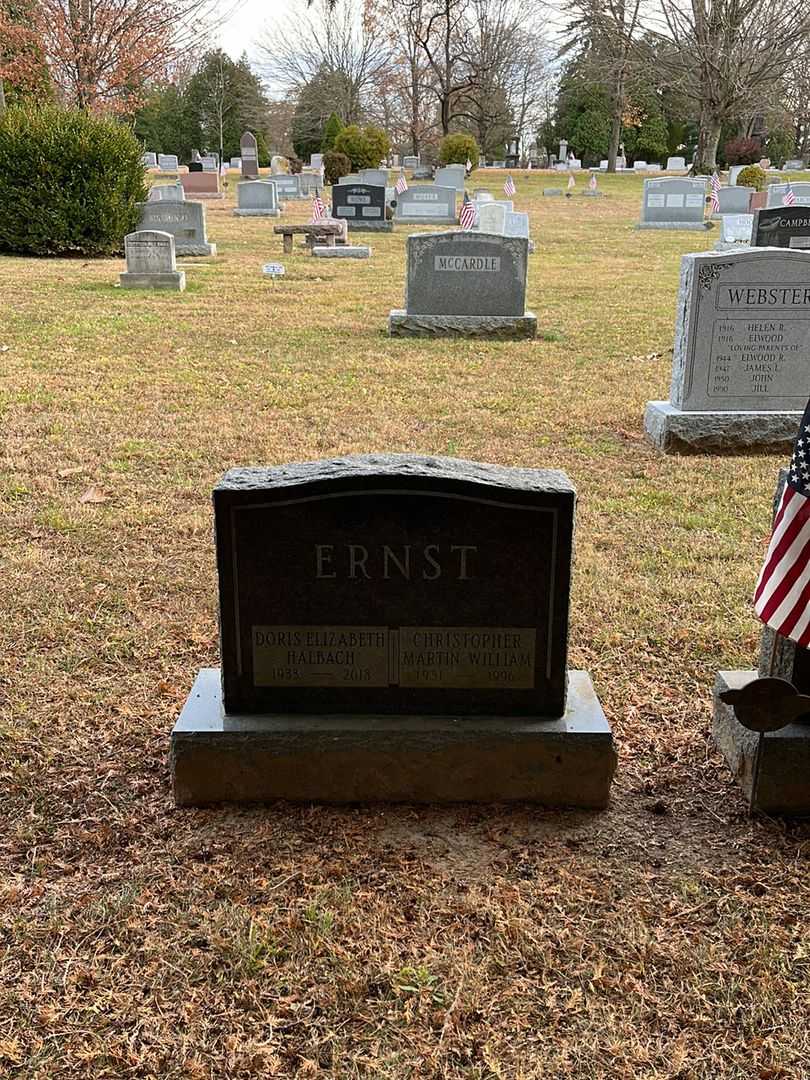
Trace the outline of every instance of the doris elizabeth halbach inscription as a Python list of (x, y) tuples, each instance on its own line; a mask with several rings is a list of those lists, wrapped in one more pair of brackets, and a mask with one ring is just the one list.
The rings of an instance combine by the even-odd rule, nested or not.
[(542, 470), (512, 470), (461, 462), (407, 457), (404, 470), (394, 456), (230, 472), (214, 491), (220, 587), (224, 699), (228, 711), (424, 714), (561, 715), (565, 700), (565, 667), (574, 493), (563, 474)]

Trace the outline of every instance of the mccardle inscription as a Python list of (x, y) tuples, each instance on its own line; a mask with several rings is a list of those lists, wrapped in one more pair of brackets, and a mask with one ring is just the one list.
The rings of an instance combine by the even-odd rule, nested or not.
[(501, 268), (501, 257), (480, 257), (470, 256), (466, 257), (458, 256), (436, 255), (434, 259), (434, 269), (438, 271), (468, 271), (491, 272), (499, 273)]

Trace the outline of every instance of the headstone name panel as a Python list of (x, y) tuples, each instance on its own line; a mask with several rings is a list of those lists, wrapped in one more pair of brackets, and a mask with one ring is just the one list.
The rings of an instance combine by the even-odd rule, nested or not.
[(558, 716), (564, 711), (568, 599), (570, 587), (574, 494), (563, 473), (523, 471), (528, 486), (521, 495), (500, 487), (496, 470), (460, 462), (412, 462), (404, 474), (386, 459), (361, 458), (326, 466), (239, 470), (227, 474), (214, 491), (220, 593), (224, 704), (228, 712)]
[(428, 185), (411, 186), (406, 191), (396, 195), (395, 221), (417, 223), (422, 222), (455, 223), (457, 218), (456, 211), (457, 193), (455, 187), (441, 187), (432, 184)]
[(205, 209), (202, 203), (192, 201), (174, 202), (162, 200), (158, 202), (148, 202), (139, 204), (140, 217), (139, 229), (157, 230), (169, 233), (174, 237), (176, 254), (180, 256), (185, 255), (216, 255), (216, 245), (207, 243)]
[(810, 207), (795, 205), (769, 208), (758, 210), (754, 216), (753, 233), (753, 244), (757, 247), (776, 247), (810, 251)]

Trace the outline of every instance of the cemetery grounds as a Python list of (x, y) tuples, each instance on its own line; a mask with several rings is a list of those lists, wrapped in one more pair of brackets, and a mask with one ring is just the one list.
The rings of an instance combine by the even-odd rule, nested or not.
[[(715, 671), (756, 666), (759, 632), (749, 599), (769, 533), (772, 490), (786, 455), (666, 457), (641, 436), (644, 403), (668, 396), (680, 254), (713, 247), (719, 233), (634, 232), (640, 209), (641, 177), (599, 177), (606, 199), (566, 199), (541, 197), (557, 177), (516, 173), (515, 209), (530, 211), (536, 251), (530, 258), (527, 307), (538, 315), (539, 339), (528, 342), (390, 340), (384, 335), (389, 310), (403, 305), (406, 225), (389, 235), (357, 234), (375, 253), (366, 263), (283, 257), (272, 219), (232, 218), (236, 173), (227, 200), (205, 204), (216, 259), (182, 258), (188, 291), (170, 294), (114, 288), (123, 260), (0, 259), (0, 603), (0, 725), (4, 818), (0, 834), (0, 1077), (340, 1078), (798, 1080), (810, 1076), (810, 825), (751, 816), (708, 736)], [(227, 468), (378, 451), (412, 452), (566, 470), (579, 492), (569, 666), (589, 670), (618, 742), (619, 765), (607, 813), (557, 812), (530, 806), (297, 806), (174, 810), (168, 780), (168, 735), (199, 667), (219, 664), (210, 489)], [(476, 173), (471, 183), (499, 194), (505, 173)], [(284, 220), (307, 221), (310, 203), (288, 203)], [(284, 261), (284, 280), (262, 280), (261, 264)]]

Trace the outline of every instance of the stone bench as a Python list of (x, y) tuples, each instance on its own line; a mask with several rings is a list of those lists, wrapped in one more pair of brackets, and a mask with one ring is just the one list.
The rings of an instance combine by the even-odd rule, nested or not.
[(340, 238), (345, 241), (347, 233), (345, 222), (328, 220), (323, 222), (308, 224), (283, 224), (274, 226), (274, 233), (283, 235), (283, 250), (287, 255), (293, 252), (293, 235), (298, 234), (304, 235), (307, 243), (311, 248), (314, 244), (324, 244), (328, 246), (335, 246), (336, 240)]

